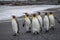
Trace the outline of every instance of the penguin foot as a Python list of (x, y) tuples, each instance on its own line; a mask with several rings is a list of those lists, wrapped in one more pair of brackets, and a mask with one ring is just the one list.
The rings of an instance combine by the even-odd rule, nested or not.
[(17, 34), (12, 35), (15, 36), (17, 36)]
[(26, 33), (31, 33), (31, 31), (26, 31)]
[(21, 32), (16, 32), (19, 34)]
[(54, 30), (54, 27), (50, 28), (53, 30)]
[(47, 33), (50, 31), (48, 30), (44, 31)]
[(39, 34), (38, 31), (37, 34)]
[(35, 35), (35, 33), (32, 34)]
[(42, 28), (39, 29), (41, 29), (40, 32), (42, 32)]
[(58, 22), (59, 24), (60, 22), (60, 21)]
[(51, 29), (52, 28), (48, 29), (51, 30)]
[(42, 29), (39, 31), (42, 32)]
[(29, 27), (29, 30), (31, 30), (31, 27)]
[(38, 34), (40, 34), (38, 32), (34, 32), (33, 35)]

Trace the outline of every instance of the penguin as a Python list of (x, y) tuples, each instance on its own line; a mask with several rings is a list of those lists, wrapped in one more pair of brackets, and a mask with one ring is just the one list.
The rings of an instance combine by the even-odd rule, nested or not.
[(38, 11), (37, 18), (39, 21), (41, 31), (40, 29), (41, 32), (42, 30), (42, 19), (40, 11), (39, 13)]
[(31, 31), (31, 21), (29, 17), (29, 14), (27, 13), (25, 13), (24, 22), (23, 23), (23, 27), (27, 28), (26, 29), (26, 33), (30, 33)]
[(32, 33), (35, 34), (39, 34), (40, 29), (40, 25), (36, 15), (37, 14), (33, 14), (32, 19)]
[(19, 35), (19, 24), (15, 16), (12, 16), (12, 27), (14, 33), (16, 33), (12, 36), (17, 36), (18, 33)]
[(55, 19), (53, 13), (51, 11), (49, 14), (49, 17), (50, 29), (54, 30), (55, 23)]
[(45, 15), (43, 19), (44, 26), (45, 32), (49, 32), (49, 21), (48, 14), (46, 12)]

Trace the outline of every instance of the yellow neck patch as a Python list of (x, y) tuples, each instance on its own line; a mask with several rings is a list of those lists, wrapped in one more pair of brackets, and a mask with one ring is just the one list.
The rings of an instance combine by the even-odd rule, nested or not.
[(36, 19), (36, 17), (33, 17), (33, 19)]
[(28, 19), (30, 17), (25, 16), (25, 19)]

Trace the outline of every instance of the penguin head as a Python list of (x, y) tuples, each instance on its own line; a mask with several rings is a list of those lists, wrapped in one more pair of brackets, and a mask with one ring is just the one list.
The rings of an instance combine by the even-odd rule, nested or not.
[(26, 16), (28, 13), (25, 13)]
[(53, 15), (52, 11), (51, 13), (50, 11), (50, 15)]
[(12, 18), (15, 19), (16, 18), (13, 14)]
[(39, 12), (38, 12), (37, 11), (38, 15), (42, 14)]
[(29, 14), (27, 13), (25, 13), (25, 17), (29, 17)]
[(48, 13), (45, 13), (45, 15), (48, 15)]
[(33, 14), (33, 17), (36, 17), (36, 14)]

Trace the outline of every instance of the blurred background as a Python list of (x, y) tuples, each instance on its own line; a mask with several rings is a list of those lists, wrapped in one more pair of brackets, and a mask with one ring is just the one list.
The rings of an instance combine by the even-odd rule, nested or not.
[[(24, 17), (23, 16), (25, 12), (30, 13), (28, 14), (32, 14), (38, 11), (42, 13), (41, 14), (43, 17), (45, 12), (47, 12), (49, 15), (49, 12), (53, 12), (54, 16), (58, 18), (60, 22), (60, 0), (0, 0), (0, 40), (60, 40), (60, 24), (56, 21), (55, 29), (53, 32), (52, 30), (48, 33), (44, 33), (44, 31), (43, 31), (38, 35), (32, 35), (32, 33), (26, 33), (25, 34), (26, 30), (27, 29), (23, 28), (22, 24), (23, 26), (24, 19), (23, 21)], [(16, 37), (12, 36), (14, 34), (12, 29), (11, 18), (12, 15), (15, 15), (16, 16), (19, 23), (20, 34), (17, 36)]]
[(59, 5), (60, 4), (60, 0), (0, 0), (0, 5), (37, 5), (35, 4), (40, 5), (44, 4), (49, 5), (47, 4), (52, 5)]

